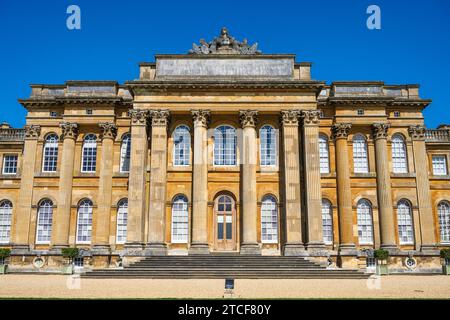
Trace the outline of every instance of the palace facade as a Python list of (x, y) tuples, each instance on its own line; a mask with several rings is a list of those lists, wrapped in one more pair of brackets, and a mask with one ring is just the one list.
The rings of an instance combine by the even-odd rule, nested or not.
[(372, 249), (385, 248), (391, 252), (390, 267), (392, 271), (440, 271), (439, 248), (450, 247), (450, 126), (426, 129), (422, 112), (432, 101), (420, 97), (418, 84), (388, 85), (378, 81), (323, 82), (311, 79), (311, 62), (297, 62), (292, 54), (263, 54), (253, 45), (233, 39), (224, 28), (221, 34), (209, 43), (202, 40), (185, 55), (157, 55), (152, 63), (140, 63), (139, 79), (119, 84), (114, 81), (69, 81), (61, 85), (33, 84), (30, 98), (19, 100), (28, 112), (24, 129), (13, 129), (4, 123), (0, 129), (0, 246), (11, 248), (10, 269), (57, 269), (62, 265), (61, 248), (76, 247), (83, 249), (78, 264), (87, 267), (114, 267), (120, 261), (127, 264), (149, 255), (192, 255), (230, 253), (250, 255), (299, 255), (330, 263), (338, 267), (365, 268), (372, 265)]

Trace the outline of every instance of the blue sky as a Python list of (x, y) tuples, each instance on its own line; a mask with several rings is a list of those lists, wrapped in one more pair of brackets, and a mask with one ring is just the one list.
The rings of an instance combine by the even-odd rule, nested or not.
[[(123, 1), (89, 0), (44, 0), (38, 1), (0, 0), (0, 86), (1, 90), (0, 121), (7, 121), (15, 127), (24, 126), (26, 112), (16, 99), (29, 97), (29, 83), (62, 83), (67, 80), (117, 80), (121, 83), (138, 77), (138, 62), (152, 61), (154, 53), (184, 53), (201, 38), (209, 40), (218, 34), (221, 26), (227, 26), (231, 34), (239, 39), (247, 37), (251, 43), (257, 41), (263, 53), (296, 53), (298, 61), (311, 61), (313, 78), (328, 82), (342, 80), (382, 80), (391, 84), (420, 83), (421, 97), (433, 99), (433, 103), (425, 110), (426, 125), (431, 128), (443, 123), (450, 123), (450, 105), (448, 101), (450, 64), (450, 0), (406, 1), (325, 0), (319, 1), (234, 1), (154, 1), (132, 0)], [(81, 7), (81, 30), (68, 30), (66, 26), (66, 9), (71, 3)], [(366, 26), (366, 7), (376, 3), (381, 9), (381, 30), (369, 30)]]

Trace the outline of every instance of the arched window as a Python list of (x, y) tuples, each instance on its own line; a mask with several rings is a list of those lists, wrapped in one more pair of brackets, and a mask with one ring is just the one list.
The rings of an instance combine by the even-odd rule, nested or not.
[(236, 165), (236, 130), (230, 126), (224, 125), (216, 128), (214, 134), (214, 165), (225, 166), (232, 166)]
[(38, 244), (49, 244), (51, 240), (52, 227), (53, 205), (53, 201), (46, 199), (40, 202), (38, 208), (38, 217), (37, 224), (36, 243)]
[(97, 139), (95, 135), (93, 134), (88, 134), (84, 139), (84, 141), (82, 151), (82, 166), (81, 171), (84, 172), (95, 172), (96, 170), (97, 148)]
[(121, 145), (120, 158), (120, 172), (129, 172), (130, 168), (130, 164), (131, 146), (131, 135), (128, 133), (123, 136)]
[(172, 205), (172, 230), (171, 235), (172, 243), (188, 243), (188, 203), (187, 198), (183, 195), (179, 195), (174, 198)]
[(369, 201), (365, 199), (360, 199), (357, 205), (357, 214), (358, 234), (359, 244), (373, 244), (373, 228), (372, 211), (372, 207)]
[(127, 227), (128, 205), (128, 199), (123, 199), (118, 203), (117, 210), (117, 220), (116, 239), (116, 243), (118, 244), (122, 244), (126, 242), (127, 231)]
[(261, 208), (261, 239), (262, 243), (278, 243), (278, 213), (276, 199), (272, 196), (265, 196), (262, 201)]
[(261, 166), (276, 166), (276, 153), (277, 155), (276, 146), (276, 130), (272, 126), (268, 125), (264, 125), (260, 130), (260, 162)]
[(51, 134), (46, 137), (44, 145), (43, 152), (42, 171), (45, 172), (55, 172), (57, 171), (58, 149), (58, 136), (55, 134)]
[(445, 201), (443, 201), (438, 204), (438, 214), (440, 229), (440, 239), (441, 243), (450, 243), (450, 206), (449, 202)]
[(323, 199), (325, 200), (322, 200), (322, 224), (323, 240), (325, 244), (332, 244), (333, 242), (333, 227), (332, 208), (331, 203), (327, 200)]
[(174, 146), (173, 147), (173, 162), (174, 166), (185, 166), (189, 165), (190, 159), (190, 151), (191, 137), (189, 128), (185, 125), (181, 125), (176, 128), (174, 132), (173, 139)]
[(86, 243), (86, 244), (91, 242), (92, 228), (92, 220), (93, 206), (92, 202), (88, 199), (83, 199), (79, 204), (78, 208), (77, 231), (77, 235), (76, 242), (81, 244)]
[(368, 162), (367, 145), (366, 140), (364, 136), (360, 134), (356, 134), (353, 138), (353, 152), (354, 172), (357, 173), (367, 173), (369, 172), (368, 167)]
[(414, 240), (413, 221), (411, 207), (410, 203), (406, 200), (400, 200), (397, 205), (398, 232), (399, 240), (400, 244), (414, 244)]
[(11, 225), (12, 211), (13, 207), (11, 202), (8, 200), (3, 200), (1, 201), (0, 202), (0, 243), (4, 244), (10, 242), (10, 235)]
[(330, 172), (329, 165), (329, 155), (328, 140), (326, 136), (321, 134), (320, 136), (319, 134), (319, 146), (320, 166), (320, 173), (328, 173)]
[(408, 173), (407, 154), (405, 142), (403, 136), (399, 134), (395, 134), (392, 138), (391, 146), (392, 148), (392, 158), (393, 172), (396, 173)]

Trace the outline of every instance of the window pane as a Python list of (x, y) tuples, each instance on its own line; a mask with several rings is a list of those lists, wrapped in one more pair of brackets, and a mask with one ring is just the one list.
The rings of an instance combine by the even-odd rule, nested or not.
[(180, 195), (175, 198), (172, 205), (172, 243), (188, 243), (188, 206), (187, 197)]
[(50, 243), (51, 239), (52, 226), (53, 204), (51, 200), (45, 200), (40, 203), (38, 210), (38, 219), (37, 228), (36, 243)]
[(173, 140), (174, 142), (174, 150), (173, 154), (174, 160), (174, 166), (184, 166), (189, 165), (190, 155), (190, 144), (191, 138), (189, 128), (186, 126), (180, 126), (175, 129)]
[(3, 168), (3, 174), (16, 174), (17, 172), (18, 155), (4, 155)]
[(85, 139), (83, 144), (82, 157), (82, 172), (94, 172), (96, 171), (96, 167), (97, 147), (96, 137), (97, 136), (89, 134), (91, 135), (87, 135)]
[(398, 135), (394, 135), (392, 139), (392, 154), (393, 172), (396, 173), (407, 173), (408, 171), (407, 161), (406, 148), (404, 141), (402, 137)]
[(131, 146), (131, 138), (130, 134), (126, 134), (122, 140), (121, 149), (121, 154), (120, 171), (123, 172), (129, 172), (130, 166)]
[(91, 239), (92, 227), (92, 202), (89, 200), (83, 200), (80, 204), (78, 208), (77, 234), (77, 243), (90, 243)]
[(236, 165), (236, 138), (235, 129), (229, 126), (221, 126), (215, 129), (214, 140), (214, 165)]
[(372, 215), (372, 211), (370, 203), (366, 200), (363, 199), (358, 202), (357, 209), (358, 236), (360, 244), (373, 244), (373, 236)]
[(450, 241), (450, 204), (447, 202), (440, 202), (438, 206), (438, 213), (440, 229), (440, 238), (442, 243), (449, 243)]
[(353, 150), (354, 172), (357, 173), (368, 173), (368, 167), (367, 146), (366, 141), (364, 137), (359, 134), (354, 136), (353, 141)]
[(331, 205), (328, 201), (324, 200), (322, 202), (322, 213), (323, 235), (323, 240), (325, 244), (332, 244), (333, 240), (332, 213)]
[(117, 220), (116, 242), (120, 244), (126, 242), (127, 228), (128, 203), (128, 200), (124, 200), (120, 201), (118, 205)]
[(413, 244), (414, 242), (413, 226), (412, 215), (411, 209), (409, 203), (406, 201), (399, 201), (397, 208), (398, 230), (399, 236), (399, 240), (400, 244)]
[(434, 155), (436, 156), (432, 156), (432, 160), (433, 174), (436, 175), (447, 175), (447, 170), (446, 157), (443, 155)]
[(58, 152), (58, 139), (57, 135), (52, 134), (47, 137), (44, 145), (43, 156), (43, 162), (42, 171), (45, 172), (56, 172), (57, 168)]
[(9, 200), (5, 200), (0, 202), (0, 243), (1, 243), (5, 244), (10, 242), (11, 219), (12, 217), (12, 204)]
[(263, 243), (278, 243), (278, 215), (277, 206), (276, 202), (274, 198), (270, 196), (263, 198), (261, 209), (261, 238)]
[(274, 128), (270, 126), (263, 126), (260, 130), (260, 160), (262, 166), (276, 166), (276, 132)]
[(319, 146), (320, 166), (320, 173), (329, 173), (329, 159), (328, 142), (327, 138), (323, 136), (319, 136)]
[(226, 238), (227, 240), (231, 240), (232, 238), (232, 216), (226, 216)]

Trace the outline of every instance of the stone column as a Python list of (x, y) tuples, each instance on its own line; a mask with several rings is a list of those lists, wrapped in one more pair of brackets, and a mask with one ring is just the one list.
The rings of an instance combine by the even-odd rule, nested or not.
[(436, 249), (436, 243), (433, 213), (429, 179), (429, 165), (426, 151), (425, 136), (426, 128), (422, 125), (415, 125), (409, 127), (408, 131), (412, 139), (414, 160), (414, 164), (416, 172), (416, 180), (417, 198), (419, 210), (420, 221), (414, 221), (415, 227), (416, 228), (420, 227), (420, 231), (422, 243), (421, 250), (424, 251)]
[(376, 171), (377, 175), (377, 189), (378, 209), (380, 225), (380, 247), (386, 249), (396, 249), (396, 245), (395, 228), (393, 208), (389, 165), (387, 147), (387, 132), (390, 126), (388, 123), (375, 123), (372, 125), (373, 137), (375, 144)]
[(284, 208), (286, 231), (286, 242), (284, 246), (284, 255), (304, 255), (306, 254), (302, 238), (301, 203), (300, 170), (299, 137), (299, 129), (298, 124), (299, 110), (286, 110), (281, 112), (281, 118), (283, 134), (284, 175)]
[(94, 239), (94, 252), (98, 254), (101, 253), (109, 254), (109, 237), (111, 214), (112, 190), (113, 162), (113, 149), (114, 141), (117, 135), (117, 126), (113, 123), (104, 122), (98, 124), (102, 131), (101, 137), (102, 141), (102, 148), (100, 170), (98, 205), (97, 214), (95, 219), (96, 223)]
[(125, 246), (127, 254), (131, 254), (135, 251), (139, 252), (142, 248), (144, 242), (144, 238), (146, 197), (146, 180), (147, 168), (148, 146), (147, 128), (148, 120), (148, 110), (131, 109), (128, 114), (131, 118), (131, 143), (129, 180), (128, 193), (128, 210), (127, 233), (127, 238)]
[(30, 224), (32, 205), (32, 200), (34, 185), (34, 172), (36, 160), (37, 142), (42, 128), (38, 125), (27, 125), (25, 128), (25, 139), (23, 153), (23, 158), (21, 176), (21, 180), (16, 212), (14, 222), (12, 225), (13, 229), (12, 236), (13, 251), (19, 253), (22, 251), (27, 251), (29, 248), (29, 242)]
[(242, 162), (241, 166), (242, 170), (242, 192), (243, 224), (242, 228), (243, 242), (240, 249), (240, 254), (249, 254), (253, 255), (257, 254), (261, 254), (261, 250), (257, 242), (257, 202), (256, 179), (257, 149), (256, 133), (255, 124), (256, 126), (258, 112), (254, 110), (247, 110), (245, 111), (240, 111), (240, 120), (243, 130), (243, 148), (241, 156)]
[(322, 205), (321, 182), (320, 168), (319, 145), (318, 141), (319, 135), (319, 116), (320, 112), (316, 110), (302, 112), (303, 125), (302, 129), (303, 133), (303, 151), (305, 174), (305, 186), (306, 204), (308, 238), (307, 249), (313, 251), (319, 251), (324, 249), (322, 230)]
[(73, 177), (75, 153), (75, 145), (78, 134), (79, 125), (76, 123), (64, 122), (60, 124), (62, 132), (61, 137), (63, 143), (59, 184), (58, 202), (57, 204), (58, 208), (55, 213), (53, 218), (52, 239), (52, 249), (58, 250), (69, 246), (70, 219), (72, 196)]
[(194, 125), (194, 139), (193, 162), (192, 208), (192, 241), (189, 250), (189, 254), (209, 254), (209, 248), (207, 234), (207, 221), (208, 199), (208, 177), (207, 129), (210, 118), (210, 111), (204, 110), (193, 110), (192, 113)]
[(337, 188), (338, 207), (339, 223), (340, 237), (339, 252), (341, 256), (352, 255), (356, 254), (353, 231), (353, 217), (352, 210), (351, 187), (349, 168), (348, 149), (347, 141), (349, 132), (351, 128), (351, 123), (337, 123), (332, 126), (333, 139), (335, 140), (336, 158)]
[(165, 221), (166, 199), (167, 169), (167, 134), (169, 118), (169, 110), (150, 110), (152, 126), (151, 147), (151, 161), (150, 184), (150, 198), (148, 215), (149, 219), (148, 226), (148, 241), (146, 249), (147, 254), (152, 255), (164, 255), (167, 253), (165, 239)]

